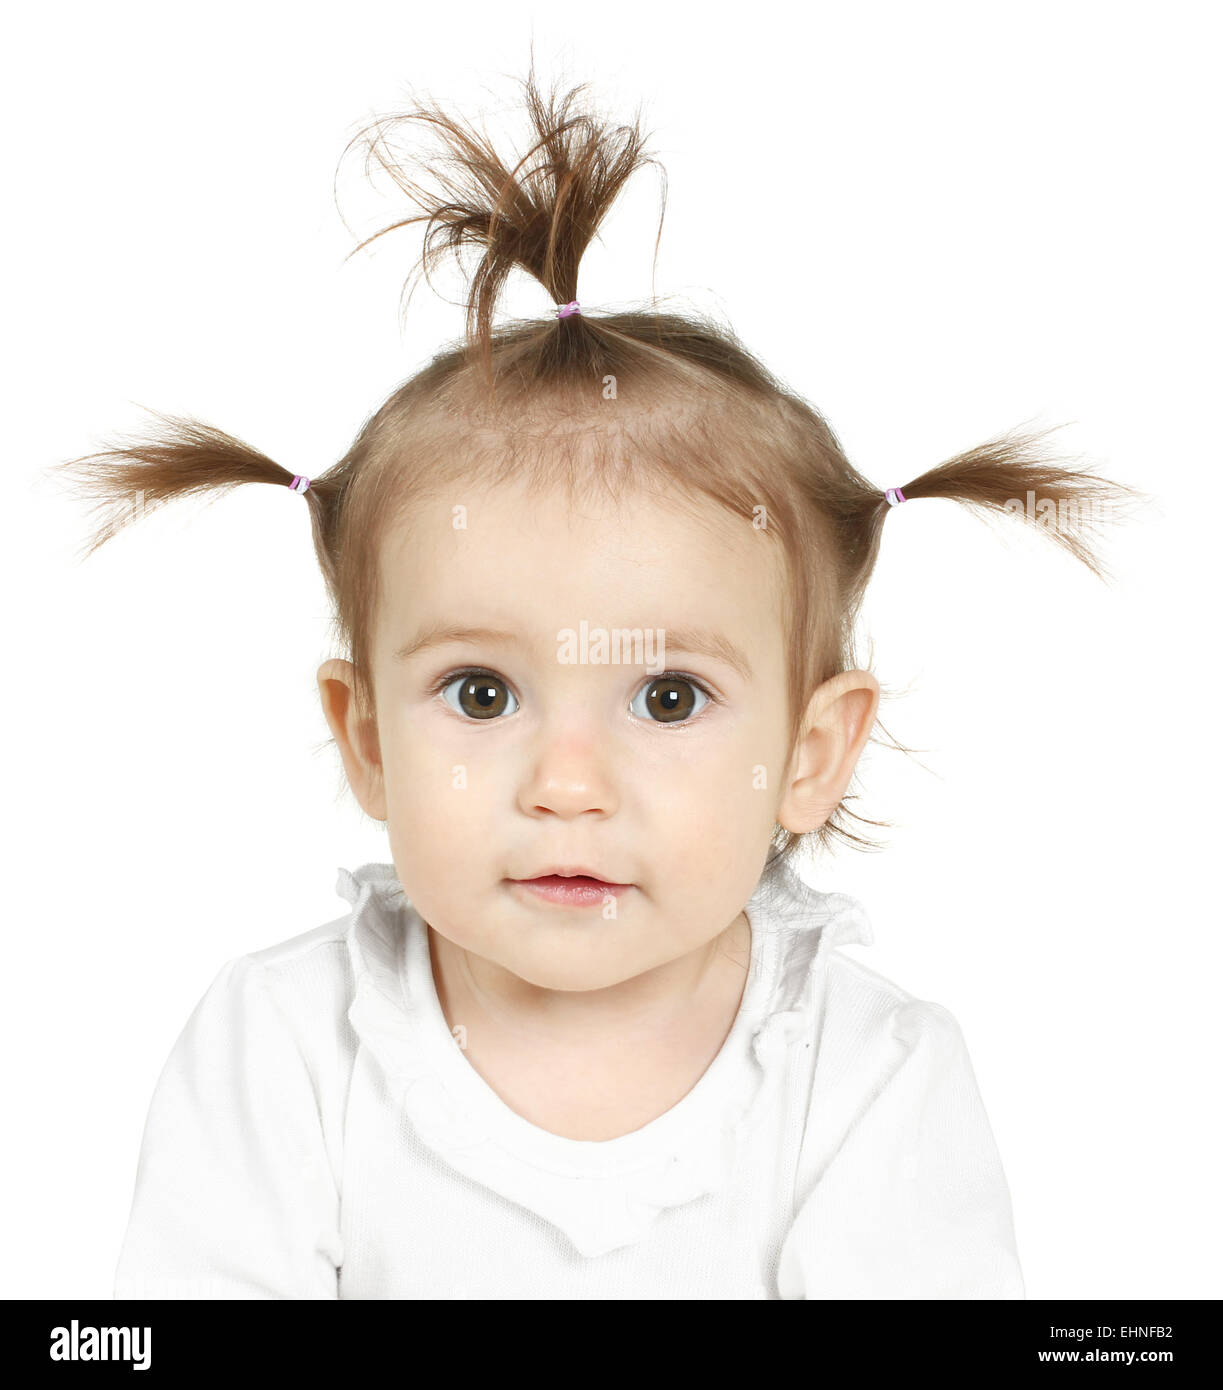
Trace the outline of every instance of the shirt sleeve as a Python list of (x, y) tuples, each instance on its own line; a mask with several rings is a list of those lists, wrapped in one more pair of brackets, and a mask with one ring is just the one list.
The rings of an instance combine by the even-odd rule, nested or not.
[[(960, 1027), (945, 1007), (925, 1001), (909, 1000), (894, 1009), (884, 1042), (882, 1065), (873, 1062), (868, 1097), (797, 1210), (780, 1252), (779, 1296), (790, 1299), (1023, 1299), (1024, 1289), (1015, 1243), (1010, 1195)], [(818, 1094), (808, 1126), (818, 1123)]]
[(329, 1162), (317, 1096), (310, 1069), (286, 1017), (273, 998), (263, 965), (241, 956), (223, 967), (196, 1007), (175, 1044), (156, 1084), (144, 1131), (131, 1210), (115, 1280), (115, 1298), (174, 1299), (337, 1299), (341, 1260), (338, 1190)]

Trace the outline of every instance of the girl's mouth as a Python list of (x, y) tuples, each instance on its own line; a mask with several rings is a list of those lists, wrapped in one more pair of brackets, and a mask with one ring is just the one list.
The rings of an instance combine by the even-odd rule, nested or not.
[(534, 899), (569, 906), (593, 906), (601, 904), (609, 897), (618, 897), (628, 892), (633, 885), (611, 883), (586, 875), (565, 876), (553, 874), (526, 880), (509, 880), (529, 894)]

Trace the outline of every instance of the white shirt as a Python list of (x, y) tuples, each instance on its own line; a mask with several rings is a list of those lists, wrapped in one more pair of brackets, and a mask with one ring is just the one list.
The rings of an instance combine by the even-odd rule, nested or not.
[(571, 1140), (534, 1126), (507, 1106), (466, 1059), (441, 1010), (431, 971), (426, 927), (387, 864), (367, 864), (337, 882), (352, 911), (331, 923), (225, 964), (189, 1018), (159, 1078), (150, 1107), (115, 1288), (116, 1298), (459, 1299), (1023, 1299), (1008, 1189), (959, 1025), (943, 1006), (915, 998), (837, 949), (842, 943), (872, 944), (873, 931), (853, 898), (814, 891), (788, 865), (763, 876), (745, 910), (752, 928), (751, 962), (739, 1011), (721, 1050), (690, 1092), (645, 1127), (608, 1141)]

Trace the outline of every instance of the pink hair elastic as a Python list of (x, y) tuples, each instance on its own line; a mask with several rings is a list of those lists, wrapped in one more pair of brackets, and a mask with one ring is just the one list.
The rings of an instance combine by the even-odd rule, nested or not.
[(310, 479), (301, 475), (295, 475), (291, 483), (288, 484), (289, 488), (294, 491), (303, 493), (310, 487)]
[(557, 318), (562, 319), (572, 315), (580, 313), (579, 301), (575, 300), (565, 304), (557, 306)]
[(888, 504), (892, 506), (899, 505), (907, 500), (900, 488), (893, 488), (886, 491), (885, 496)]

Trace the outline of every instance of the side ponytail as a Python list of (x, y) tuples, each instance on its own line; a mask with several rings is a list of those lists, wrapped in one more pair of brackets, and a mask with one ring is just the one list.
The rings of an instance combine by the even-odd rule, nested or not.
[[(296, 475), (242, 440), (196, 420), (171, 416), (144, 406), (157, 422), (145, 437), (114, 441), (99, 451), (50, 466), (49, 473), (68, 475), (72, 492), (83, 500), (93, 500), (90, 517), (103, 514), (77, 559), (82, 562), (133, 519), (148, 514), (176, 498), (191, 495), (215, 498), (242, 483), (260, 482), (290, 487)], [(324, 538), (331, 524), (338, 489), (325, 478), (318, 478), (302, 494), (308, 503), (316, 539)]]
[[(1107, 571), (1098, 552), (1097, 538), (1105, 525), (1120, 519), (1144, 494), (1081, 467), (1071, 466), (1040, 446), (1061, 425), (1041, 429), (1019, 427), (965, 451), (890, 490), (906, 503), (924, 499), (941, 499), (961, 503), (985, 520), (1008, 516), (1028, 521), (1100, 578), (1107, 579)], [(849, 547), (855, 558), (848, 576), (847, 597), (860, 599), (876, 559), (885, 522), (896, 505), (888, 500), (888, 491), (875, 491), (866, 497), (847, 498), (843, 521), (848, 538), (858, 534)]]

